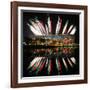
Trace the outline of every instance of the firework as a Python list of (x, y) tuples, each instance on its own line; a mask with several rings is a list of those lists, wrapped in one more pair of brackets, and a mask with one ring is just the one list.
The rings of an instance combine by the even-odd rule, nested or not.
[[(44, 23), (38, 19), (36, 18), (32, 20), (29, 20), (29, 24), (28, 22), (27, 24), (29, 28), (35, 36), (50, 36), (48, 37), (43, 37), (42, 41), (43, 40), (46, 39), (45, 43), (47, 44), (42, 44), (40, 45), (46, 45), (50, 43), (51, 43), (53, 44), (49, 44), (52, 46), (56, 46), (58, 45), (64, 46), (66, 47), (61, 49), (62, 53), (59, 51), (58, 47), (57, 49), (50, 50), (52, 49), (37, 49), (37, 53), (41, 52), (43, 53), (44, 51), (45, 55), (51, 56), (52, 55), (57, 55), (59, 52), (62, 54), (64, 54), (65, 57), (61, 56), (63, 57), (54, 56), (57, 57), (53, 60), (55, 60), (54, 64), (51, 58), (46, 57), (42, 57), (38, 56), (33, 59), (30, 63), (28, 67), (29, 70), (31, 70), (30, 73), (34, 72), (37, 75), (43, 71), (44, 69), (46, 70), (48, 75), (52, 75), (51, 74), (53, 70), (53, 69), (55, 65), (59, 75), (62, 74), (63, 69), (62, 66), (62, 64), (65, 68), (67, 72), (69, 70), (69, 66), (73, 68), (76, 63), (76, 61), (75, 57), (68, 57), (68, 54), (72, 54), (68, 51), (70, 50), (68, 47), (70, 43), (69, 43), (71, 39), (67, 38), (67, 37), (62, 40), (63, 45), (62, 43), (62, 45), (59, 43), (61, 42), (58, 38), (57, 42), (58, 41), (57, 45), (55, 40), (56, 40), (54, 37), (53, 41), (49, 40), (53, 37), (51, 37), (52, 35), (52, 21), (50, 16), (48, 16), (46, 22), (47, 23)], [(69, 22), (69, 21), (68, 19), (65, 23), (65, 25), (63, 25), (64, 27), (62, 28), (62, 18), (59, 16), (58, 16), (56, 24), (55, 33), (55, 35), (59, 36), (59, 34), (66, 35), (75, 35), (77, 29), (76, 26), (72, 25), (71, 24), (68, 28)], [(39, 45), (40, 44), (39, 40), (37, 45)], [(53, 43), (54, 41), (55, 43)], [(57, 54), (55, 54), (56, 52)]]

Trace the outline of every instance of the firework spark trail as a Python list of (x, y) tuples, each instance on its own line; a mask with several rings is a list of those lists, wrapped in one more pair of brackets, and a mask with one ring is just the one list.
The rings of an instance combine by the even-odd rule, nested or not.
[(42, 35), (46, 34), (45, 33), (42, 28), (39, 22), (37, 22), (38, 28), (39, 26), (41, 33), (42, 31)]
[(42, 60), (43, 59), (39, 59), (34, 65), (36, 66), (34, 67), (38, 67), (39, 65)]
[(43, 34), (36, 29), (31, 25), (29, 24), (27, 24), (32, 32), (33, 32), (34, 35), (42, 36)]
[[(70, 29), (72, 29), (72, 26), (69, 27), (69, 28), (66, 28), (65, 32), (64, 32), (64, 34), (68, 34), (68, 31), (70, 31)], [(68, 27), (68, 26), (67, 26)]]
[[(58, 61), (56, 57), (56, 63), (57, 69), (59, 69)], [(58, 70), (58, 71), (59, 71), (60, 70)]]
[(32, 71), (36, 71), (35, 70), (37, 71), (42, 64), (43, 63), (42, 58), (37, 68), (35, 64), (32, 68)]
[(58, 74), (61, 74), (61, 65), (58, 59), (56, 57), (56, 65), (58, 72)]
[(71, 67), (73, 67), (73, 65), (69, 58), (67, 58), (68, 62)]
[(57, 57), (55, 61), (56, 61), (56, 66), (59, 72), (59, 67)]
[(48, 65), (48, 61), (49, 63), (48, 59), (49, 58), (47, 58), (45, 66), (46, 68)]
[(49, 60), (48, 69), (48, 74), (50, 74), (52, 70), (52, 62), (53, 61)]
[[(32, 68), (32, 71), (36, 70), (39, 65), (41, 62), (41, 60), (38, 61), (39, 63), (36, 62), (31, 68)], [(37, 66), (37, 64), (38, 64), (38, 65)]]
[(66, 69), (67, 71), (68, 69), (68, 67), (66, 62), (64, 58), (62, 58), (63, 63)]
[(73, 63), (76, 64), (76, 59), (73, 57), (70, 58)]
[(32, 67), (37, 61), (40, 61), (40, 57), (37, 57), (33, 59), (30, 63), (29, 67), (28, 68)]
[(61, 27), (60, 17), (58, 17), (58, 20), (56, 26), (56, 35), (58, 35)]
[(46, 60), (43, 60), (42, 62), (37, 69), (36, 74), (38, 74), (43, 68), (45, 64)]
[(50, 18), (49, 16), (47, 22), (49, 34), (51, 34), (52, 30), (52, 24)]
[(40, 31), (41, 25), (38, 25), (35, 20), (31, 21), (33, 20), (29, 20), (32, 26), (40, 33), (45, 34)]
[(47, 24), (45, 24), (46, 34), (47, 36), (49, 33), (49, 32)]
[(60, 28), (59, 32), (61, 35), (62, 31), (62, 18), (60, 16)]
[[(28, 67), (28, 69), (32, 68), (32, 71), (36, 69), (39, 65), (42, 60), (43, 59), (39, 57), (38, 59), (38, 57), (33, 60), (32, 61)], [(36, 61), (35, 62), (35, 60), (36, 60)]]
[(48, 62), (48, 74), (50, 74), (50, 59)]
[(72, 35), (74, 35), (76, 31), (76, 27), (74, 27), (70, 33)]
[(73, 26), (74, 25), (71, 25), (68, 30), (67, 33), (68, 34), (70, 34), (71, 30), (72, 32)]
[(39, 71), (41, 71), (43, 68), (46, 62), (46, 60), (44, 60), (43, 64), (41, 65), (43, 66), (41, 66)]
[(68, 23), (68, 19), (65, 24), (63, 29), (62, 34), (66, 34), (65, 33), (67, 29)]
[(35, 21), (39, 27), (41, 32), (46, 35), (47, 33), (45, 29), (43, 24), (37, 19)]

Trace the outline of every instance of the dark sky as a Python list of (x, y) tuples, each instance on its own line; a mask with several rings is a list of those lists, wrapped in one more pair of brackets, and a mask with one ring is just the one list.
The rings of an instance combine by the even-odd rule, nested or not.
[(58, 19), (58, 15), (61, 19), (62, 17), (62, 30), (67, 20), (69, 21), (68, 26), (69, 29), (70, 25), (74, 24), (72, 25), (76, 26), (77, 30), (75, 34), (75, 38), (77, 39), (75, 39), (78, 44), (79, 42), (79, 37), (78, 39), (79, 35), (79, 14), (63, 14), (52, 12), (54, 13), (46, 12), (25, 12), (27, 11), (23, 12), (25, 11), (22, 12), (22, 16), (23, 24), (22, 22), (23, 26), (22, 24), (23, 28), (23, 34), (24, 38), (29, 38), (34, 35), (30, 29), (29, 28), (27, 24), (27, 22), (28, 24), (30, 19), (38, 18), (38, 20), (42, 21), (44, 25), (47, 21), (47, 19), (49, 15), (52, 21), (52, 34), (55, 34), (56, 24)]

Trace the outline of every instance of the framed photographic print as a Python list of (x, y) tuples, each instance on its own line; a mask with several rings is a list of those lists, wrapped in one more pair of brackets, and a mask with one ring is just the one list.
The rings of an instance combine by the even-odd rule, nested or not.
[(18, 87), (25, 87), (42, 86), (57, 85), (72, 84), (87, 83), (87, 6), (74, 5), (56, 4), (41, 3), (23, 2), (15, 2), (15, 1), (11, 3), (11, 87), (15, 88)]

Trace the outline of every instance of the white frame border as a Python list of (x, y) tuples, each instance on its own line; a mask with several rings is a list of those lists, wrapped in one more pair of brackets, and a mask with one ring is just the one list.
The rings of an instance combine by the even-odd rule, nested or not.
[[(84, 10), (70, 9), (61, 9), (49, 8), (45, 8), (31, 7), (23, 7), (19, 6), (18, 9), (18, 83), (31, 83), (40, 82), (55, 81), (60, 81), (75, 80), (84, 80)], [(71, 12), (80, 13), (80, 26), (79, 31), (80, 29), (80, 36), (79, 34), (80, 38), (80, 53), (79, 51), (80, 57), (80, 66), (79, 64), (80, 68), (80, 74), (78, 75), (69, 75), (63, 76), (65, 75), (61, 76), (44, 76), (40, 77), (42, 76), (38, 77), (26, 77), (22, 78), (21, 75), (21, 41), (20, 43), (21, 39), (21, 10), (30, 10), (45, 11), (49, 11), (60, 12), (64, 12), (62, 11), (67, 12)]]

